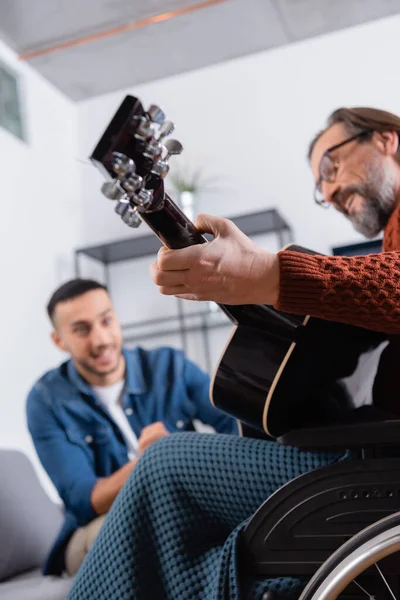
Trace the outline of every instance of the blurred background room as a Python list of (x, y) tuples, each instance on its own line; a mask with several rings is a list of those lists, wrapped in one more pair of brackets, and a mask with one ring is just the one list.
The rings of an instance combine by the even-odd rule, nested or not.
[[(39, 374), (55, 366), (63, 358), (49, 339), (50, 325), (44, 308), (54, 288), (75, 275), (98, 278), (107, 284), (122, 324), (126, 344), (150, 348), (165, 345), (184, 349), (190, 359), (211, 373), (228, 337), (231, 326), (225, 316), (208, 303), (192, 304), (160, 295), (150, 279), (148, 270), (160, 244), (145, 224), (131, 230), (115, 214), (111, 203), (99, 193), (103, 178), (87, 159), (125, 94), (138, 96), (146, 107), (156, 103), (176, 125), (175, 137), (185, 146), (182, 155), (171, 160), (171, 171), (166, 181), (167, 190), (191, 217), (202, 211), (237, 219), (240, 228), (272, 252), (292, 241), (324, 253), (347, 252), (363, 239), (336, 211), (325, 211), (313, 206), (313, 183), (306, 157), (308, 142), (324, 124), (327, 115), (338, 106), (369, 105), (400, 113), (400, 77), (397, 59), (400, 53), (400, 0), (391, 0), (91, 0), (1, 0), (0, 5), (0, 172), (1, 176), (0, 233), (2, 342), (0, 346), (0, 447), (22, 450), (30, 459), (52, 499), (57, 495), (37, 458), (26, 427), (25, 404), (27, 393)], [(379, 250), (379, 239), (372, 243)]]

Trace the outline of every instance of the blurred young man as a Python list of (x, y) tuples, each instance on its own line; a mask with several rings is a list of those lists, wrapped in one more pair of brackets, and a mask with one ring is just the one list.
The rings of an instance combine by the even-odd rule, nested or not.
[(70, 575), (75, 574), (104, 521), (105, 516), (135, 465), (138, 458), (153, 442), (174, 432), (194, 431), (193, 420), (198, 420), (223, 433), (237, 433), (236, 422), (214, 408), (209, 401), (209, 377), (185, 357), (181, 351), (163, 347), (151, 351), (123, 348), (121, 328), (106, 288), (95, 281), (76, 279), (65, 284), (55, 291), (46, 309), (54, 327), (52, 338), (57, 347), (70, 354), (70, 359), (41, 377), (30, 392), (27, 402), (28, 426), (39, 457), (64, 502), (66, 510), (65, 523), (47, 562), (45, 572), (59, 573), (66, 569)]

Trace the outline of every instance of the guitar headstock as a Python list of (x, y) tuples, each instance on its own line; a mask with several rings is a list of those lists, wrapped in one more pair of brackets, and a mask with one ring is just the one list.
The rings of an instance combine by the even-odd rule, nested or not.
[(164, 200), (164, 186), (163, 181), (169, 170), (169, 156), (181, 153), (183, 147), (177, 140), (165, 139), (174, 129), (173, 122), (166, 120), (163, 110), (152, 104), (147, 111), (136, 97), (128, 95), (122, 102), (90, 157), (91, 161), (110, 179), (102, 185), (102, 193), (111, 200), (116, 201), (115, 210), (128, 226), (137, 227), (141, 224), (140, 214), (158, 209)]

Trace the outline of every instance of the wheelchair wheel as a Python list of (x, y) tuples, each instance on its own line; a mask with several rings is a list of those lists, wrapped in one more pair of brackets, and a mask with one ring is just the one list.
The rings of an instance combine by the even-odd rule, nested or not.
[(377, 522), (358, 533), (336, 551), (320, 568), (306, 586), (299, 600), (332, 600), (349, 598), (363, 598), (373, 600), (389, 599), (400, 600), (400, 590), (398, 583), (400, 576), (400, 562), (393, 555), (400, 551), (400, 513), (396, 513)]

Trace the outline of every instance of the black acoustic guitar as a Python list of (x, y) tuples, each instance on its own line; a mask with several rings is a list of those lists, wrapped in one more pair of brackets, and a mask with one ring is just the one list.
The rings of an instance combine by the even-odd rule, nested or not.
[[(385, 343), (384, 336), (361, 328), (280, 312), (268, 305), (220, 306), (235, 326), (212, 379), (210, 398), (216, 407), (238, 419), (246, 427), (246, 433), (258, 431), (274, 438), (292, 429), (346, 421), (356, 408), (371, 403), (373, 381), (380, 354)], [(115, 201), (115, 210), (127, 225), (135, 228), (144, 220), (165, 246), (175, 249), (207, 242), (181, 210), (164, 191), (163, 181), (168, 172), (168, 161), (171, 155), (180, 153), (183, 147), (178, 141), (165, 138), (175, 129), (159, 108), (153, 104), (146, 112), (138, 98), (126, 96), (98, 143), (90, 158), (108, 177), (101, 190), (110, 199)], [(290, 246), (290, 250), (314, 254), (309, 250), (296, 246)]]

